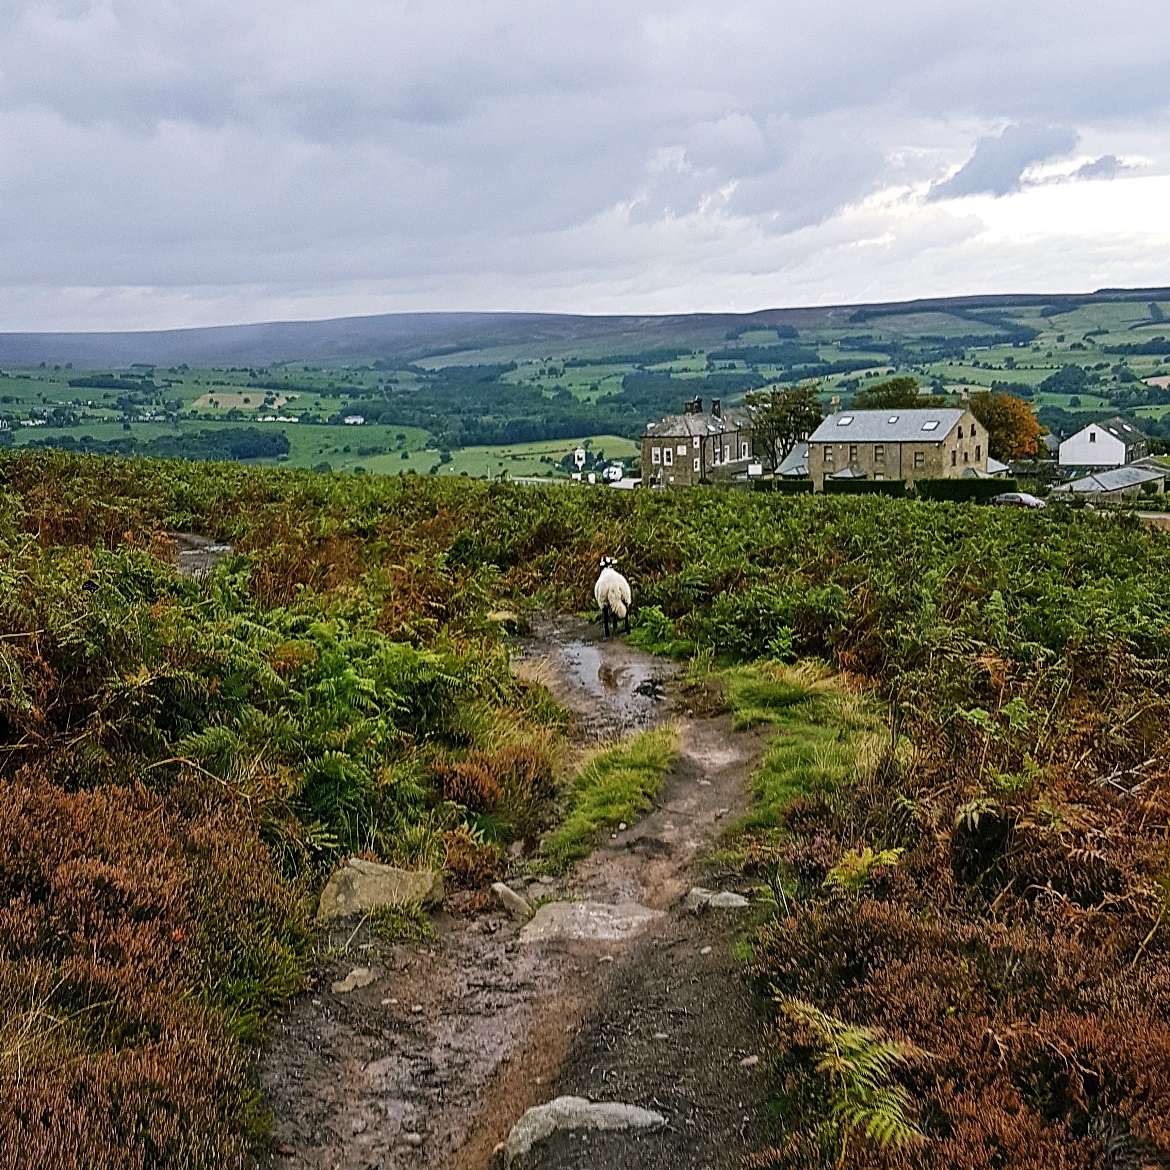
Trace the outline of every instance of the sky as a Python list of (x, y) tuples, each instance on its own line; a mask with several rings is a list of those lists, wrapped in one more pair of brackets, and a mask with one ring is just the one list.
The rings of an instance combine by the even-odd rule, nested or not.
[(539, 310), (592, 313), (724, 311), (993, 292), (1076, 292), (1100, 287), (1170, 285), (1170, 6), (1159, 0), (608, 0), (0, 0), (0, 331), (147, 328), (423, 310)]

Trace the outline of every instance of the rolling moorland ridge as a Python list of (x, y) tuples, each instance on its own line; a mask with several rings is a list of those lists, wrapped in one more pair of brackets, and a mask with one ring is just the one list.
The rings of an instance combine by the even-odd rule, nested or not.
[[(915, 499), (692, 491), (622, 492), (500, 482), (497, 467), (554, 469), (579, 440), (614, 446), (693, 393), (730, 402), (757, 387), (815, 380), (827, 405), (900, 373), (952, 395), (996, 384), (1053, 422), (1130, 412), (1155, 437), (1163, 419), (1170, 293), (1141, 289), (1065, 298), (993, 298), (794, 312), (807, 316), (604, 319), (399, 320), (399, 353), (260, 353), (113, 351), (10, 349), (0, 384), (8, 448), (0, 463), (0, 1168), (644, 1167), (1091, 1170), (1165, 1165), (1170, 1158), (1170, 535), (1128, 513), (1053, 505), (1036, 512)], [(357, 916), (322, 920), (322, 891), (355, 865), (407, 871), (410, 892)], [(602, 555), (614, 555), (635, 588), (632, 633), (601, 645), (591, 593)], [(527, 1111), (566, 1096), (632, 1108), (639, 1129), (542, 1128)]]
[(911, 375), (932, 392), (959, 401), (963, 395), (993, 387), (1026, 400), (1054, 435), (1121, 413), (1158, 441), (1167, 430), (1170, 290), (1138, 288), (1071, 296), (971, 297), (890, 304), (652, 317), (582, 317), (530, 314), (415, 314), (148, 333), (0, 335), (0, 439), (8, 443), (110, 453), (257, 460), (343, 471), (544, 475), (565, 474), (564, 459), (580, 443), (596, 458), (631, 460), (644, 427), (696, 396), (735, 405), (751, 390), (813, 381), (825, 409), (892, 375)]

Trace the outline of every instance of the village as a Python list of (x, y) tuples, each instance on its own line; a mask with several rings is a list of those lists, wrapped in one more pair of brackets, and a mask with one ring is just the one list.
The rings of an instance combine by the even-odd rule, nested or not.
[(683, 410), (648, 426), (640, 441), (641, 477), (633, 481), (612, 472), (605, 478), (615, 486), (684, 487), (706, 485), (804, 492), (903, 494), (942, 480), (961, 481), (969, 488), (950, 488), (942, 498), (985, 499), (1014, 494), (1017, 478), (1044, 493), (1081, 501), (1120, 502), (1164, 495), (1170, 465), (1151, 453), (1151, 440), (1129, 421), (1119, 417), (1089, 424), (1067, 437), (1039, 434), (1037, 454), (1008, 462), (992, 457), (994, 438), (969, 409), (961, 405), (875, 409), (836, 409), (805, 434), (791, 433), (787, 443), (761, 441), (754, 407), (724, 408), (716, 398), (706, 410), (700, 397), (684, 403)]

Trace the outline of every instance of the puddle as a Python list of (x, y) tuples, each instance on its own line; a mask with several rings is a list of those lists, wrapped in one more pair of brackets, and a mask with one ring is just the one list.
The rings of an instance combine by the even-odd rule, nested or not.
[(611, 738), (655, 724), (667, 715), (666, 686), (677, 665), (653, 658), (615, 638), (600, 639), (588, 622), (561, 616), (539, 615), (532, 620), (533, 636), (516, 639), (513, 666), (520, 675), (548, 686), (558, 700), (576, 716), (580, 736), (585, 740)]

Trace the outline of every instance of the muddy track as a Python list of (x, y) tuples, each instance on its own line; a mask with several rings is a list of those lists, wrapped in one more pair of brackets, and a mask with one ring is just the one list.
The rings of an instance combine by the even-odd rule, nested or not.
[[(705, 875), (696, 867), (726, 822), (744, 809), (745, 783), (763, 750), (763, 735), (732, 732), (728, 719), (677, 716), (669, 666), (615, 640), (600, 642), (593, 627), (570, 618), (541, 618), (517, 646), (516, 669), (545, 683), (571, 712), (581, 741), (604, 739), (678, 717), (680, 757), (647, 818), (608, 839), (566, 879), (516, 883), (526, 896), (582, 899), (611, 906), (633, 902), (658, 913), (640, 934), (623, 940), (564, 938), (522, 943), (518, 925), (501, 911), (436, 916), (436, 942), (389, 948), (357, 937), (347, 956), (317, 973), (315, 991), (301, 998), (275, 1026), (256, 1073), (275, 1118), (274, 1144), (265, 1165), (300, 1170), (416, 1167), (428, 1170), (476, 1170), (500, 1164), (494, 1150), (523, 1111), (563, 1093), (656, 1108), (668, 1121), (659, 1131), (641, 1134), (559, 1134), (533, 1150), (528, 1166), (731, 1168), (764, 1140), (762, 1086), (750, 1059), (758, 1039), (758, 1010), (733, 949), (742, 925), (732, 911), (685, 912), (680, 899)], [(372, 968), (374, 981), (345, 995), (329, 988), (359, 963)]]

